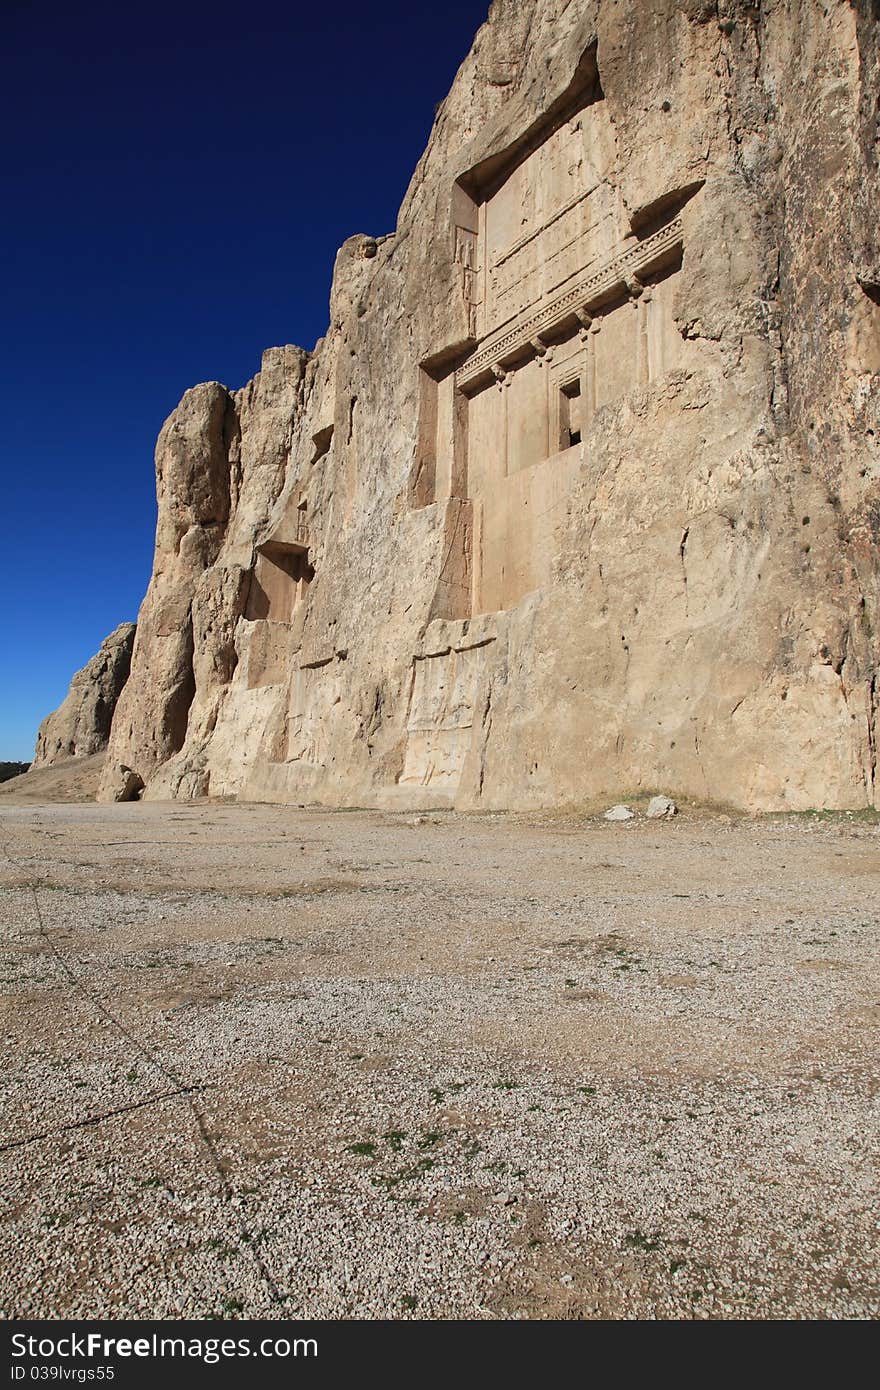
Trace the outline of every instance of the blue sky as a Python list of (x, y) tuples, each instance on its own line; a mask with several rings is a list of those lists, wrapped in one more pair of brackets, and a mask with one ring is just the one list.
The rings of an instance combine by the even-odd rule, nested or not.
[(412, 170), (427, 140), (433, 115), (488, 8), (488, 0), (448, 0), (439, 8), (406, 0), (263, 3), (130, 3), (34, 4), (8, 0), (4, 8), (4, 78), (0, 98), (4, 144), (4, 212), (0, 225), (3, 283), (0, 458), (5, 521), (0, 569), (0, 760), (31, 758), (38, 721), (62, 700), (71, 677), (119, 621), (134, 619), (149, 577), (155, 519), (153, 448), (160, 425), (189, 385), (214, 378), (238, 388), (258, 370), (262, 348), (290, 341), (310, 349), (326, 327), (330, 277), (336, 248), (349, 234), (390, 232)]

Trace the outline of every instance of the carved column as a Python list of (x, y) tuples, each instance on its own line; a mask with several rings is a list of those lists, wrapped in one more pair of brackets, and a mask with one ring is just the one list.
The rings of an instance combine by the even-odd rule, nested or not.
[(501, 415), (500, 426), (500, 453), (503, 464), (503, 471), (502, 476), (508, 476), (509, 472), (508, 441), (508, 397), (506, 388), (509, 384), (509, 375), (501, 365), (495, 365), (491, 368), (496, 380), (500, 398), (500, 411)]
[[(553, 403), (551, 398), (552, 386), (552, 376), (549, 370), (546, 374), (546, 389), (544, 393), (545, 402), (544, 417), (544, 435), (543, 458), (547, 458), (557, 451), (557, 447), (553, 441)], [(530, 345), (535, 353), (538, 366), (549, 366), (553, 356), (553, 351), (538, 337), (530, 339)]]
[(648, 385), (651, 379), (650, 346), (649, 328), (652, 310), (651, 306), (653, 298), (651, 288), (647, 286), (639, 301), (640, 330), (639, 347), (639, 380), (641, 384)]
[(578, 335), (584, 349), (581, 373), (582, 415), (582, 428), (585, 433), (592, 418), (594, 407), (594, 376), (592, 358), (592, 345), (591, 330), (595, 322), (593, 316), (585, 309), (576, 310), (581, 327)]
[(596, 336), (601, 328), (601, 319), (592, 315), (589, 311), (583, 309), (576, 312), (581, 325), (579, 336), (584, 345), (585, 351), (581, 382), (583, 402), (582, 411), (582, 428), (584, 432), (588, 429), (597, 407), (597, 385)]
[(638, 385), (646, 385), (648, 381), (647, 307), (652, 294), (644, 285), (638, 276), (633, 275), (626, 278), (626, 287), (635, 312), (636, 326), (636, 346), (635, 379)]

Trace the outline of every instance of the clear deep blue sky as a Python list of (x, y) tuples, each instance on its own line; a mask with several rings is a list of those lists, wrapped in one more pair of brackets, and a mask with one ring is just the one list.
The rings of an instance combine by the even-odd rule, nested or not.
[(258, 370), (263, 348), (292, 341), (310, 349), (325, 330), (332, 261), (339, 243), (354, 232), (389, 232), (434, 114), (488, 9), (488, 0), (446, 0), (438, 7), (409, 0), (230, 3), (196, 0), (64, 4), (9, 1), (4, 6), (4, 74), (0, 102), (5, 145), (0, 248), (4, 269), (0, 375), (3, 525), (0, 585), (0, 760), (31, 758), (38, 721), (61, 702), (71, 677), (118, 622), (135, 617), (149, 577), (155, 521), (153, 450), (158, 429), (187, 386), (213, 378), (238, 388)]

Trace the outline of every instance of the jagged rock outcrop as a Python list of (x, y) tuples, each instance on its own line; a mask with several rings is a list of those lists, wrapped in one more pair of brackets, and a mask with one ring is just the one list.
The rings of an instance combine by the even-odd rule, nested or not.
[(237, 393), (213, 383), (189, 391), (162, 431), (157, 451), (158, 521), (155, 563), (128, 682), (114, 720), (107, 766), (130, 769), (151, 797), (209, 794), (342, 804), (538, 807), (644, 787), (759, 809), (876, 805), (880, 543), (880, 288), (876, 5), (733, 0), (497, 0), (438, 115), (392, 235), (351, 237), (336, 256), (328, 332), (311, 354), (289, 346), (268, 351), (258, 378)]
[(95, 656), (73, 676), (68, 693), (60, 707), (44, 719), (39, 728), (32, 770), (69, 758), (91, 756), (106, 748), (110, 734), (112, 719), (120, 695), (129, 675), (136, 628), (134, 623), (122, 623), (104, 640)]

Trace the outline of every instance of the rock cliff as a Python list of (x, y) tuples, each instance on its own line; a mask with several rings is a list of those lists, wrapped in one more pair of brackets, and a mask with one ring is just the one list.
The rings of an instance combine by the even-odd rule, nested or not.
[(46, 717), (40, 725), (32, 769), (50, 765), (69, 758), (91, 756), (107, 748), (113, 715), (121, 692), (129, 675), (136, 628), (134, 623), (122, 623), (104, 640), (95, 656), (73, 676), (68, 694), (58, 710)]
[(391, 235), (350, 237), (336, 257), (327, 334), (313, 350), (270, 348), (258, 376), (238, 392), (212, 382), (189, 390), (160, 433), (156, 461), (159, 512), (153, 575), (141, 612), (130, 678), (116, 708), (101, 795), (124, 796), (120, 769), (151, 798), (214, 794), (283, 801), (396, 806), (539, 807), (650, 787), (761, 810), (877, 805), (880, 464), (880, 292), (877, 4), (813, 0), (497, 0), (443, 103)]

